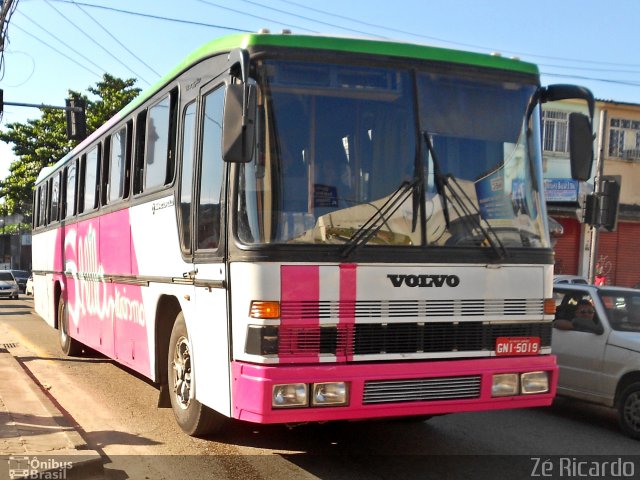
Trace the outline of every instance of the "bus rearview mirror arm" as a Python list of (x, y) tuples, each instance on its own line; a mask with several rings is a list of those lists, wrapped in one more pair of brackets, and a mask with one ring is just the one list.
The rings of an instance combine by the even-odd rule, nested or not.
[(229, 162), (245, 163), (251, 161), (253, 154), (255, 131), (256, 86), (249, 84), (249, 53), (243, 49), (235, 49), (229, 53), (228, 60), (231, 64), (229, 70), (231, 75), (240, 79), (240, 83), (233, 83), (228, 85), (225, 94), (225, 101), (223, 121), (222, 144), (222, 156), (224, 161)]
[(573, 179), (586, 182), (591, 176), (594, 155), (593, 148), (593, 121), (595, 106), (595, 100), (591, 91), (585, 87), (563, 84), (558, 84), (545, 87), (540, 87), (533, 98), (541, 103), (571, 99), (577, 99), (584, 100), (587, 104), (589, 116), (574, 112), (569, 115), (569, 134), (570, 154), (571, 174)]

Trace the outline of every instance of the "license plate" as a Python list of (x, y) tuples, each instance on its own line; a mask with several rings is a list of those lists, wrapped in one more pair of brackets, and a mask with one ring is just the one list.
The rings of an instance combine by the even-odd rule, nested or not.
[(498, 337), (496, 340), (495, 351), (497, 356), (533, 355), (540, 354), (540, 337)]

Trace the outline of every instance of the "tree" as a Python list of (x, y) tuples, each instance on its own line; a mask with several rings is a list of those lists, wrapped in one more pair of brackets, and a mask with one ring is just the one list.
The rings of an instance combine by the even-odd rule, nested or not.
[[(25, 221), (29, 222), (32, 214), (32, 203), (33, 187), (38, 175), (43, 167), (52, 165), (70, 151), (79, 142), (68, 140), (66, 133), (66, 123), (64, 110), (42, 109), (42, 117), (25, 123), (9, 123), (5, 132), (0, 132), (0, 140), (14, 144), (12, 148), (18, 159), (11, 164), (7, 178), (0, 182), (0, 197), (4, 196), (7, 213), (19, 213), (25, 217)], [(87, 129), (88, 135), (98, 128), (130, 102), (138, 96), (140, 89), (134, 87), (135, 79), (121, 79), (105, 73), (101, 81), (93, 87), (88, 87), (88, 92), (98, 98), (92, 100), (86, 95), (70, 90), (69, 97), (84, 98), (86, 103)]]

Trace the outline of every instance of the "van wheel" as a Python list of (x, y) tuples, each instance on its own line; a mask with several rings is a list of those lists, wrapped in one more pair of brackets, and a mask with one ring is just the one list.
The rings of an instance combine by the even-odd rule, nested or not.
[(61, 297), (58, 304), (58, 327), (60, 347), (63, 353), (68, 356), (78, 356), (82, 353), (83, 345), (79, 342), (69, 336), (69, 325), (67, 304), (65, 300)]
[(177, 422), (184, 432), (192, 436), (199, 436), (214, 433), (222, 428), (226, 422), (227, 418), (202, 404), (194, 398), (195, 386), (195, 377), (192, 370), (192, 350), (183, 314), (181, 311), (176, 318), (171, 334), (168, 355), (168, 380), (169, 394), (173, 411)]
[(640, 382), (636, 382), (625, 388), (620, 397), (618, 405), (619, 422), (622, 430), (627, 435), (635, 439), (640, 439)]

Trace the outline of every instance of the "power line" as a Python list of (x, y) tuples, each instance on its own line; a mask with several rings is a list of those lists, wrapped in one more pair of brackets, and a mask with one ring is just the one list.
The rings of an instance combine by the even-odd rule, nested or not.
[(80, 63), (71, 57), (65, 54), (51, 45), (45, 42), (36, 36), (17, 25), (14, 20), (13, 26), (27, 35), (55, 51), (57, 53), (66, 58), (80, 67), (92, 74), (98, 77), (102, 77), (100, 74), (93, 71), (86, 66)]
[(290, 12), (265, 5), (261, 4), (261, 3), (249, 0), (240, 0), (246, 3), (257, 6), (287, 15), (325, 25), (335, 28), (362, 34), (369, 36), (374, 36), (380, 38), (386, 38), (366, 32), (342, 26), (301, 15), (295, 14)]
[(279, 0), (280, 2), (333, 17), (339, 18), (359, 24), (371, 27), (421, 38), (479, 50), (488, 51), (501, 51), (509, 54), (536, 58), (540, 58), (590, 64), (629, 67), (640, 67), (640, 64), (617, 63), (601, 61), (550, 56), (492, 48), (475, 44), (459, 42), (437, 37), (429, 36), (399, 29), (367, 22), (351, 17), (346, 16), (313, 7), (290, 0)]
[(99, 65), (65, 42), (58, 37), (54, 35), (45, 28), (40, 25), (33, 19), (25, 16), (26, 19), (35, 25), (43, 31), (73, 52), (77, 55), (85, 60), (89, 63), (97, 68), (102, 71), (107, 71)]
[(49, 0), (44, 0), (47, 5), (55, 11), (70, 24), (92, 42), (100, 48), (111, 57), (131, 72), (136, 76), (149, 85), (150, 85), (150, 82), (136, 72), (114, 55), (107, 49), (99, 43), (91, 36), (87, 34), (84, 30), (79, 27), (66, 16), (59, 11)]
[(51, 1), (62, 3), (68, 3), (83, 6), (90, 8), (100, 9), (110, 11), (147, 18), (177, 23), (200, 26), (215, 28), (239, 32), (245, 32), (248, 30), (238, 28), (206, 23), (180, 19), (173, 18), (154, 15), (110, 7), (79, 2), (77, 2), (70, 0), (53, 0)]
[(623, 73), (640, 74), (640, 70), (613, 69), (609, 68), (580, 67), (574, 66), (557, 65), (541, 63), (536, 64), (540, 67), (544, 67), (555, 68), (576, 70), (583, 71), (606, 72)]
[[(9, 43), (8, 32), (9, 24), (12, 16), (16, 11), (19, 0), (6, 0), (4, 3), (0, 0), (0, 80), (4, 79), (4, 56), (6, 47)], [(3, 117), (0, 111), (0, 119)]]
[(77, 8), (87, 16), (100, 28), (108, 35), (125, 50), (151, 71), (159, 77), (162, 75), (154, 69), (127, 47), (115, 36), (83, 8), (75, 2), (71, 1)]
[(584, 76), (567, 74), (547, 72), (541, 72), (542, 76), (543, 75), (554, 77), (568, 78), (575, 79), (592, 81), (610, 83), (629, 86), (640, 87), (640, 82), (635, 82), (629, 81), (600, 78)]
[(198, 2), (236, 13), (246, 16), (270, 22), (272, 22), (305, 31), (313, 33), (319, 33), (319, 32), (299, 26), (282, 22), (278, 20), (274, 20), (256, 15), (243, 11), (220, 5), (210, 1), (204, 0), (196, 0)]

